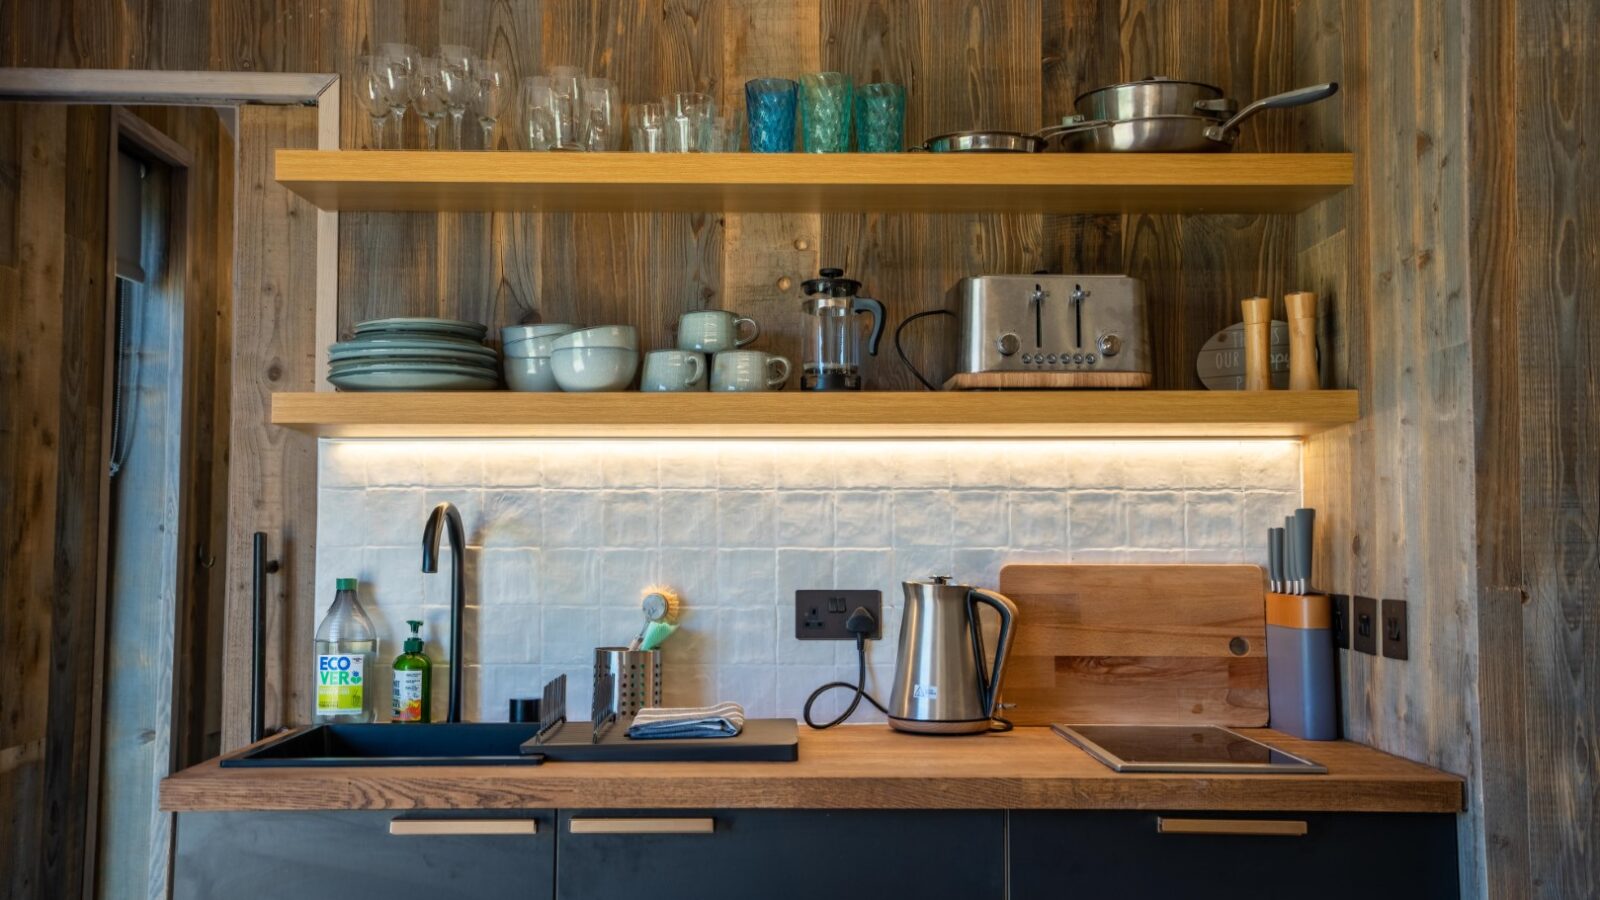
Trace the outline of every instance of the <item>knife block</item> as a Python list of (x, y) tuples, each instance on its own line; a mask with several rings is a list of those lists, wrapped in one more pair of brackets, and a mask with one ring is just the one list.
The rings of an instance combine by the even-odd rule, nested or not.
[(1266, 626), (1270, 727), (1303, 739), (1321, 741), (1338, 739), (1338, 724), (1331, 599), (1325, 594), (1290, 594), (1268, 593), (1266, 597)]

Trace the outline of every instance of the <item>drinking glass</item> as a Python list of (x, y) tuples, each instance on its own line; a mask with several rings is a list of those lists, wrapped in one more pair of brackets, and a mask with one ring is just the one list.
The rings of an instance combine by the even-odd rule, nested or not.
[(505, 107), (511, 87), (509, 70), (504, 63), (496, 60), (479, 58), (473, 61), (472, 67), (478, 87), (473, 99), (472, 107), (476, 115), (483, 134), (483, 146), (485, 150), (494, 150), (494, 128)]
[(709, 145), (711, 123), (716, 114), (715, 102), (708, 94), (695, 92), (679, 92), (668, 95), (664, 100), (666, 111), (666, 152), (701, 152)]
[(617, 88), (609, 78), (584, 78), (581, 83), (582, 130), (578, 136), (584, 149), (592, 151), (607, 151), (620, 149), (621, 139), (621, 127)]
[(552, 111), (553, 97), (548, 78), (535, 76), (523, 79), (521, 96), (524, 134), (529, 151), (550, 151), (559, 145), (558, 125)]
[(835, 71), (800, 76), (799, 96), (802, 125), (802, 144), (804, 152), (847, 152), (849, 143), (853, 86), (850, 76)]
[(470, 49), (462, 45), (447, 45), (440, 46), (438, 54), (440, 81), (443, 86), (446, 106), (452, 122), (453, 148), (457, 150), (463, 149), (463, 124), (465, 113), (470, 105), (477, 86), (471, 67), (473, 55)]
[(666, 151), (666, 139), (667, 117), (665, 104), (657, 102), (648, 102), (632, 106), (628, 115), (631, 150), (638, 152), (648, 152), (657, 153)]
[(373, 135), (373, 149), (384, 149), (385, 124), (392, 111), (391, 97), (395, 89), (388, 60), (380, 56), (366, 55), (358, 58), (355, 88), (357, 99), (370, 118)]
[(559, 149), (572, 150), (583, 149), (584, 130), (580, 124), (583, 115), (582, 100), (582, 85), (585, 75), (582, 69), (574, 66), (555, 66), (550, 68), (546, 76), (551, 89), (552, 103), (551, 110), (556, 119)]
[(438, 60), (429, 58), (419, 61), (417, 69), (410, 79), (410, 97), (412, 106), (422, 120), (426, 129), (427, 149), (438, 150), (438, 129), (447, 111), (446, 99), (441, 77), (441, 66)]
[(741, 144), (743, 118), (735, 113), (725, 116), (714, 116), (711, 121), (709, 142), (703, 149), (708, 152), (739, 152)]
[(875, 83), (862, 86), (856, 94), (855, 117), (857, 148), (860, 152), (902, 152), (904, 146), (905, 89), (902, 85), (891, 83)]
[(410, 81), (416, 71), (421, 55), (415, 46), (401, 43), (381, 43), (378, 57), (387, 60), (389, 75), (393, 91), (390, 97), (392, 118), (395, 126), (397, 147), (404, 148), (403, 120), (410, 94)]
[(780, 78), (762, 78), (748, 81), (745, 86), (749, 125), (749, 142), (751, 152), (792, 152), (794, 142), (797, 84), (792, 80)]

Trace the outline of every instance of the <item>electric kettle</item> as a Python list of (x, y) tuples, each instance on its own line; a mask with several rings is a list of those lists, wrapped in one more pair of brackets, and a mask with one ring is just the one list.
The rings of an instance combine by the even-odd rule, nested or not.
[[(1011, 643), (1017, 611), (1012, 601), (996, 592), (950, 582), (950, 576), (934, 576), (926, 581), (903, 581), (905, 602), (899, 640), (896, 670), (886, 707), (890, 724), (894, 729), (911, 732), (945, 734), (979, 733), (989, 731), (998, 706), (1002, 674)], [(983, 636), (977, 608), (980, 604), (992, 607), (1000, 614), (1000, 627), (993, 664), (986, 663)]]

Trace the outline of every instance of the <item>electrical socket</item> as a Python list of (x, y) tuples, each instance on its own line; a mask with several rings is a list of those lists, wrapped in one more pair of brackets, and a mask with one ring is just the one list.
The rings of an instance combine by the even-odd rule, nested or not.
[(1374, 656), (1378, 651), (1378, 638), (1380, 630), (1377, 601), (1370, 597), (1355, 596), (1353, 600), (1352, 639), (1353, 650)]
[(1332, 618), (1331, 625), (1333, 633), (1333, 638), (1336, 649), (1350, 650), (1350, 599), (1349, 595), (1335, 594), (1331, 596), (1332, 608)]
[(882, 593), (877, 590), (797, 590), (795, 594), (795, 637), (800, 640), (854, 640), (857, 636), (846, 629), (845, 622), (856, 608), (863, 607), (875, 618), (875, 632), (867, 636), (870, 641), (882, 638)]
[(1403, 600), (1385, 599), (1381, 602), (1382, 616), (1382, 655), (1387, 658), (1403, 660), (1408, 659), (1407, 603)]

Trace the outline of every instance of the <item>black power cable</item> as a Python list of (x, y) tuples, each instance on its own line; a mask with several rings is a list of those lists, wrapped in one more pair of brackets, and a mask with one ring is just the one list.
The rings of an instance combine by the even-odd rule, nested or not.
[[(827, 683), (816, 689), (808, 698), (803, 708), (803, 718), (807, 725), (818, 730), (829, 728), (840, 724), (851, 717), (863, 698), (884, 714), (888, 714), (887, 708), (865, 690), (866, 673), (865, 656), (865, 639), (876, 630), (877, 624), (875, 617), (863, 607), (857, 607), (846, 620), (845, 628), (855, 635), (858, 658), (858, 679), (856, 684), (839, 681)], [(812, 706), (826, 692), (834, 689), (854, 690), (852, 701), (842, 714), (832, 720), (818, 725), (812, 718)]]
[(923, 317), (938, 315), (946, 315), (954, 317), (955, 313), (945, 309), (935, 309), (916, 313), (906, 318), (896, 327), (893, 338), (895, 350), (903, 363), (923, 386), (930, 391), (938, 390), (911, 362), (907, 356), (901, 344), (901, 335), (906, 326)]

